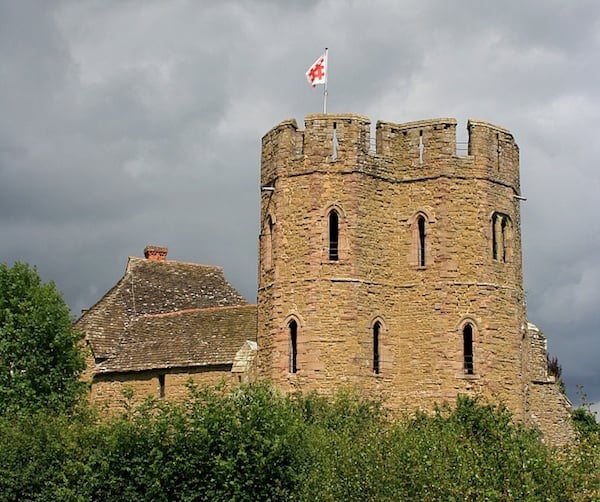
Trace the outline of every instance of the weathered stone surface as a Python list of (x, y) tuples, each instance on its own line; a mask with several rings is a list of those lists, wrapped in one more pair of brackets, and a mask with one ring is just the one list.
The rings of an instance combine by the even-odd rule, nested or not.
[[(358, 115), (318, 115), (306, 116), (304, 131), (293, 121), (285, 121), (262, 137), (261, 186), (274, 187), (274, 191), (262, 191), (258, 307), (258, 368), (260, 377), (269, 378), (281, 389), (317, 390), (326, 394), (341, 385), (357, 385), (367, 394), (383, 398), (392, 409), (432, 409), (437, 402), (454, 402), (458, 393), (479, 394), (507, 405), (518, 419), (538, 424), (551, 440), (569, 436), (568, 423), (563, 434), (545, 418), (568, 413), (568, 400), (557, 397), (545, 402), (543, 397), (557, 388), (545, 381), (543, 391), (533, 390), (541, 370), (532, 361), (534, 349), (528, 329), (522, 280), (519, 188), (519, 151), (510, 131), (481, 121), (469, 120), (468, 156), (456, 154), (456, 120), (447, 118), (400, 124), (377, 122), (375, 150), (371, 150), (369, 119)], [(338, 217), (338, 259), (330, 260), (330, 213), (334, 209)], [(466, 370), (463, 331), (468, 323), (472, 329), (472, 371)], [(297, 322), (296, 372), (290, 371), (291, 321)], [(379, 372), (374, 372), (374, 324), (379, 321)]]
[[(124, 412), (126, 403), (135, 406), (140, 404), (149, 397), (179, 401), (191, 398), (188, 386), (190, 382), (198, 386), (224, 384), (231, 386), (238, 383), (234, 375), (231, 371), (231, 365), (219, 365), (203, 367), (177, 368), (137, 372), (102, 374), (95, 375), (91, 389), (90, 400), (101, 410), (109, 414)], [(132, 399), (126, 399), (127, 389), (131, 389), (133, 393)], [(161, 378), (164, 383), (163, 391), (161, 395)]]

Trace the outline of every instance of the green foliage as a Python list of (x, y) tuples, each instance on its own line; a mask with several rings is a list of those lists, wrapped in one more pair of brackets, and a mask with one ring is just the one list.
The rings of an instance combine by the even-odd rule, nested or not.
[(596, 434), (596, 435), (600, 434), (600, 427), (596, 420), (595, 414), (585, 407), (580, 407), (572, 411), (571, 416), (576, 429), (580, 437), (587, 438), (591, 435)]
[(419, 498), (430, 500), (539, 500), (552, 499), (552, 495), (561, 492), (559, 472), (553, 466), (549, 452), (540, 441), (536, 431), (528, 430), (514, 424), (508, 411), (502, 407), (480, 404), (475, 398), (459, 397), (456, 408), (452, 409), (446, 406), (437, 410), (433, 416), (420, 414), (411, 422), (406, 423), (402, 429), (403, 459), (408, 468), (402, 474), (402, 483), (407, 493), (418, 494)]
[(382, 446), (386, 436), (389, 424), (382, 409), (378, 403), (362, 399), (358, 393), (346, 388), (330, 399), (314, 394), (293, 396), (293, 403), (305, 426), (303, 445), (304, 457), (297, 462), (305, 467), (296, 484), (295, 495), (301, 500), (337, 501), (342, 500), (377, 500), (380, 495), (385, 492), (385, 466), (382, 462)]
[(357, 406), (344, 416), (348, 422), (358, 426), (328, 429), (321, 435), (311, 457), (319, 463), (319, 468), (310, 473), (316, 477), (304, 486), (303, 499), (332, 500), (378, 500), (540, 500), (551, 499), (563, 489), (559, 467), (554, 464), (548, 449), (541, 443), (536, 432), (513, 425), (510, 414), (504, 409), (480, 404), (474, 399), (460, 397), (455, 409), (445, 406), (432, 415), (421, 413), (393, 424), (381, 414), (371, 416), (367, 422), (361, 422), (365, 412), (357, 412)]
[(295, 462), (301, 449), (302, 425), (290, 402), (265, 384), (250, 388), (242, 387), (230, 395), (218, 388), (191, 389), (192, 397), (185, 406), (151, 400), (133, 412), (100, 426), (103, 430), (95, 447), (89, 470), (94, 473), (93, 479), (88, 479), (86, 496), (111, 500), (193, 500), (204, 501), (227, 500), (246, 501), (291, 499), (297, 474)]
[(229, 393), (219, 388), (190, 388), (190, 399), (182, 405), (153, 400), (110, 420), (100, 420), (84, 408), (66, 417), (35, 414), (12, 420), (0, 416), (0, 501), (33, 500), (267, 501), (272, 500), (300, 501), (493, 500), (597, 500), (600, 493), (600, 447), (598, 435), (557, 452), (542, 444), (537, 433), (515, 424), (506, 409), (461, 396), (455, 407), (443, 406), (433, 413), (393, 419), (376, 403), (362, 398), (349, 390), (328, 398), (314, 394), (283, 396), (265, 383), (241, 388)]
[(81, 487), (77, 481), (85, 479), (88, 474), (86, 456), (93, 447), (95, 440), (96, 426), (90, 415), (83, 411), (79, 412), (74, 416), (47, 414), (44, 410), (30, 414), (20, 414), (16, 417), (0, 416), (0, 496), (1, 501), (49, 501), (68, 501), (83, 500)]
[(586, 501), (591, 500), (598, 500), (600, 496), (600, 426), (596, 420), (596, 415), (590, 410), (586, 395), (580, 386), (579, 390), (584, 405), (574, 410), (571, 416), (578, 436), (577, 447), (566, 454), (568, 462), (566, 462), (571, 491), (577, 495), (572, 500)]
[(579, 435), (580, 440), (584, 441), (588, 439), (592, 439), (594, 438), (589, 436), (598, 436), (600, 433), (600, 426), (597, 422), (596, 413), (591, 411), (591, 406), (582, 385), (576, 385), (578, 394), (581, 402), (581, 405), (572, 412), (571, 416), (576, 430)]
[(13, 413), (20, 410), (26, 412), (43, 408), (58, 411), (69, 409), (77, 400), (83, 390), (83, 385), (78, 378), (85, 365), (78, 343), (81, 336), (73, 330), (68, 308), (52, 282), (43, 284), (35, 268), (31, 269), (27, 264), (16, 263), (12, 268), (0, 263), (0, 414)]

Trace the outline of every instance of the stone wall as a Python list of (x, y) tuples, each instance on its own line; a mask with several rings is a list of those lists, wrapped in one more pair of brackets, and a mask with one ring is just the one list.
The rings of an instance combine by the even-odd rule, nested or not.
[[(125, 395), (128, 389), (133, 390), (133, 397), (129, 403), (135, 406), (142, 403), (146, 398), (151, 397), (158, 399), (162, 398), (175, 401), (182, 401), (189, 398), (188, 382), (192, 381), (197, 386), (223, 384), (230, 385), (237, 383), (237, 379), (231, 372), (231, 364), (217, 367), (158, 370), (117, 374), (99, 374), (94, 376), (90, 394), (90, 401), (102, 410), (106, 411), (110, 414), (124, 411)], [(164, 388), (163, 394), (161, 398), (161, 377), (164, 381)]]
[(553, 444), (562, 444), (572, 442), (575, 436), (573, 425), (570, 418), (570, 414), (572, 407), (570, 402), (564, 393), (559, 381), (553, 376), (548, 374), (547, 353), (547, 340), (533, 323), (529, 323), (526, 334), (527, 338), (527, 359), (528, 369), (527, 373), (529, 380), (525, 389), (527, 398), (527, 418), (529, 422), (539, 428), (544, 434), (544, 438)]

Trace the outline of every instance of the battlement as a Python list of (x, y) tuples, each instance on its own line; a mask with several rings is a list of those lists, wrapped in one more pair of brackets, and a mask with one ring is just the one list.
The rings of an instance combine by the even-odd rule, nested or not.
[(420, 163), (433, 160), (441, 156), (452, 156), (456, 154), (456, 130), (457, 120), (450, 118), (441, 118), (398, 124), (378, 121), (376, 127), (376, 153), (384, 158), (392, 158), (402, 151), (402, 156), (411, 159), (418, 159)]
[(518, 190), (519, 180), (519, 150), (510, 131), (502, 127), (479, 120), (470, 119), (467, 124), (468, 144), (467, 155), (457, 155), (456, 118), (439, 118), (399, 124), (382, 121), (376, 122), (374, 150), (371, 143), (371, 123), (368, 117), (356, 114), (312, 114), (305, 117), (305, 129), (300, 129), (294, 119), (289, 119), (272, 128), (262, 139), (263, 152), (262, 165), (263, 183), (267, 183), (282, 175), (316, 171), (359, 171), (395, 178), (460, 174), (465, 176), (484, 177), (497, 180)]

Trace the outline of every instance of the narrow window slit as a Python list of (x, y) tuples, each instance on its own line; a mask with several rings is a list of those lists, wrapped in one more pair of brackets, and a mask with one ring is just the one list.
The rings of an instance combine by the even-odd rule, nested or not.
[(423, 132), (424, 131), (420, 130), (419, 143), (419, 163), (423, 163), (424, 144), (423, 141)]
[(289, 328), (290, 351), (289, 352), (289, 373), (297, 373), (297, 324), (295, 320), (291, 320), (288, 326)]
[(511, 231), (511, 221), (508, 216), (500, 213), (494, 213), (492, 216), (492, 254), (494, 260), (506, 263), (510, 261)]
[(466, 324), (463, 330), (463, 364), (464, 374), (470, 375), (474, 375), (473, 352), (473, 329), (471, 324)]
[(376, 322), (373, 327), (373, 370), (374, 374), (380, 374), (380, 330), (381, 326), (380, 322)]
[(498, 214), (494, 212), (492, 219), (492, 241), (493, 259), (498, 260), (499, 253), (498, 252)]
[(329, 260), (334, 261), (339, 260), (339, 218), (337, 212), (334, 210), (332, 210), (329, 215)]
[(502, 149), (500, 141), (500, 134), (498, 133), (496, 134), (497, 144), (497, 169), (500, 170), (500, 160), (501, 162)]
[(332, 154), (332, 160), (337, 160), (338, 154), (338, 145), (339, 147), (337, 135), (336, 122), (333, 122), (333, 128), (332, 145), (333, 149)]
[(268, 215), (265, 231), (265, 269), (269, 271), (272, 267), (273, 251), (273, 229), (274, 225), (271, 217)]
[(419, 266), (424, 267), (426, 264), (426, 236), (425, 219), (423, 216), (419, 216), (417, 221), (418, 229), (418, 260)]
[(506, 217), (502, 217), (501, 228), (501, 236), (502, 246), (501, 261), (506, 263), (507, 259), (507, 226), (508, 222)]

